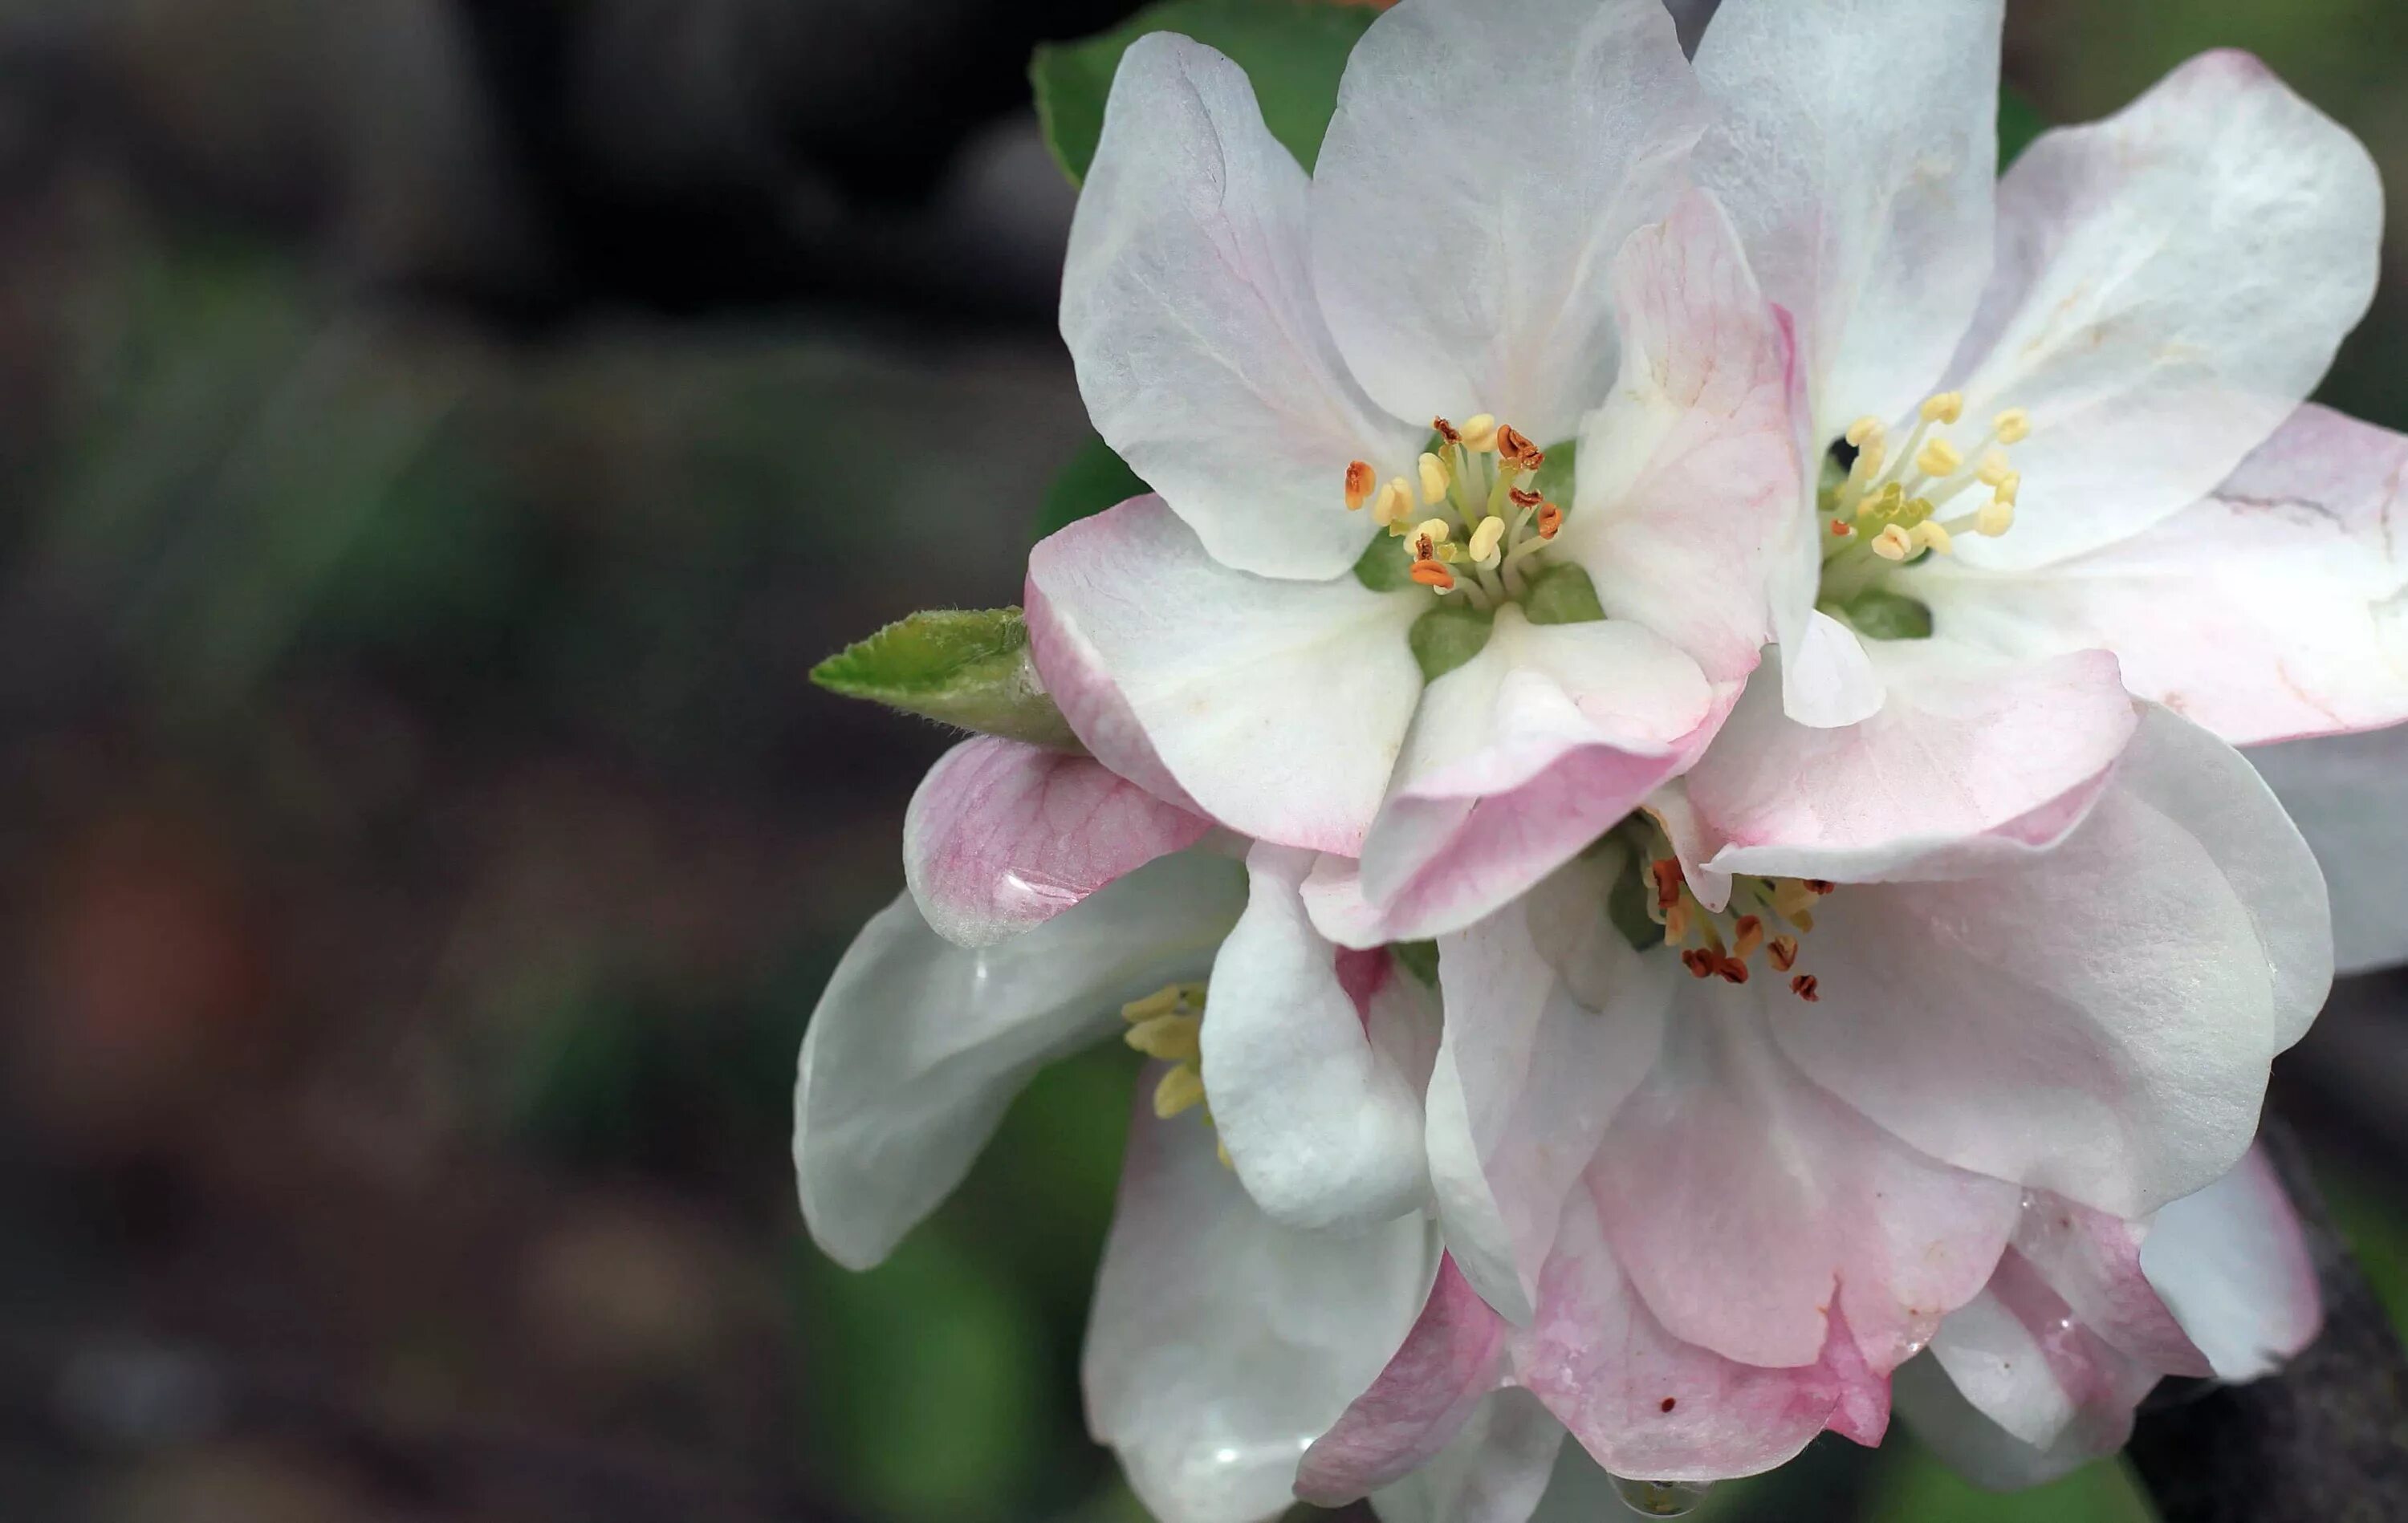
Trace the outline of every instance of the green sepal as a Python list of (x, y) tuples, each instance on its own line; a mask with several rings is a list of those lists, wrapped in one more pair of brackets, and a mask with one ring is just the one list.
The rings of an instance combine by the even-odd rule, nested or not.
[(1031, 660), (1022, 610), (1015, 607), (993, 610), (934, 610), (912, 614), (819, 663), (810, 674), (814, 684), (838, 694), (882, 703), (893, 708), (971, 731), (1062, 749), (1079, 749), (1079, 743), (1041, 683)]
[(1352, 50), (1379, 13), (1370, 7), (1327, 4), (1325, 0), (1161, 0), (1111, 31), (1074, 42), (1041, 45), (1033, 54), (1029, 71), (1044, 136), (1058, 164), (1075, 185), (1083, 182), (1100, 139), (1111, 86), (1125, 50), (1140, 36), (1155, 31), (1174, 31), (1214, 48), (1246, 70), (1268, 130), (1309, 171), (1313, 165), (1335, 107), (1339, 83)]
[(1544, 462), (1532, 480), (1530, 488), (1570, 514), (1575, 496), (1577, 440), (1567, 440), (1555, 445), (1542, 448)]
[(1581, 566), (1567, 562), (1546, 567), (1531, 578), (1522, 603), (1529, 622), (1540, 625), (1570, 624), (1601, 620), (1607, 617), (1590, 576)]
[(1846, 619), (1859, 633), (1873, 639), (1889, 640), (1924, 639), (1931, 636), (1934, 622), (1928, 606), (1918, 600), (1878, 588), (1862, 592), (1842, 606)]
[(1041, 507), (1035, 538), (1041, 540), (1067, 526), (1152, 491), (1100, 436), (1091, 434), (1054, 480)]
[(1484, 648), (1493, 631), (1493, 612), (1473, 607), (1463, 600), (1440, 603), (1417, 619), (1409, 631), (1409, 644), (1426, 681), (1433, 682), (1474, 659)]
[(1999, 168), (2001, 175), (2028, 147), (2052, 124), (2030, 100), (2015, 89), (2002, 85), (1999, 101), (1998, 128)]
[(1374, 536), (1355, 563), (1353, 573), (1360, 584), (1373, 591), (1393, 591), (1417, 586), (1411, 578), (1412, 558), (1404, 540), (1383, 530)]
[(1391, 944), (1389, 948), (1397, 962), (1426, 988), (1436, 989), (1439, 985), (1440, 953), (1435, 940)]

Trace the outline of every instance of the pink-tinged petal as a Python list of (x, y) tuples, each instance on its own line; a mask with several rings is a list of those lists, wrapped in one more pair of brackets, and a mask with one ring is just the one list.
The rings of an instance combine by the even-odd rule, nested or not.
[(1715, 848), (1688, 795), (1685, 778), (1677, 778), (1661, 789), (1645, 803), (1644, 810), (1663, 832), (1690, 890), (1703, 907), (1718, 913), (1727, 906), (1731, 890), (1730, 875), (1708, 866), (1705, 860)]
[(1467, 1283), (1450, 1258), (1442, 1260), (1427, 1302), (1402, 1345), (1372, 1384), (1307, 1452), (1296, 1480), (1296, 1496), (1317, 1505), (1338, 1507), (1397, 1482), (1426, 1463), (1452, 1444), (1482, 1401), (1498, 1388), (1508, 1372), (1507, 1345), (1511, 1328)]
[(1622, 620), (1533, 626), (1510, 604), (1497, 612), (1492, 636), (1477, 657), (1427, 687), (1398, 762), (1394, 786), (1361, 849), (1363, 892), (1383, 913), (1391, 940), (1423, 939), (1462, 928), (1540, 881), (1626, 815), (1700, 750), (1721, 714), (1716, 693), (1689, 657), (1642, 626)]
[(1996, 120), (2003, 0), (1856, 0), (1848, 5), (1799, 6), (1793, 0), (1724, 0), (1698, 49), (1697, 68), (1721, 116), (1698, 151), (1698, 177), (1730, 206), (1768, 293), (1797, 315), (1820, 415), (1841, 429), (1861, 414), (1893, 419), (1918, 403), (1940, 375), (1976, 306), (1991, 260), (1997, 155)]
[(2408, 724), (2364, 734), (2327, 737), (2254, 748), (2247, 754), (2312, 847), (2329, 886), (2337, 973), (2348, 975), (2408, 962), (2408, 917), (2400, 907), (2408, 898)]
[(1899, 1370), (1894, 1385), (1899, 1406), (1918, 1437), (1974, 1483), (2004, 1489), (2038, 1485), (2121, 1447), (2129, 1435), (2135, 1408), (2159, 1378), (2158, 1372), (2111, 1346), (2084, 1327), (2021, 1258), (2010, 1252), (1988, 1291), (1945, 1322), (1927, 1357)]
[(2049, 1190), (2120, 1217), (2139, 1217), (2214, 1179), (2241, 1157), (2254, 1132), (2272, 1056), (2321, 995), (2315, 947), (2322, 896), (2313, 861), (2276, 805), (2229, 747), (2151, 705), (2113, 784), (2079, 827), (2054, 849), (1963, 881), (1843, 886), (1819, 902), (1803, 960), (1819, 977), (1819, 1000), (1776, 1002), (1772, 1028), (1785, 1053), (1814, 1080), (1914, 1146), (1961, 1168)]
[(2254, 1148), (2233, 1171), (2202, 1190), (2173, 1203), (2156, 1215), (2141, 1252), (2141, 1267), (2219, 1378), (2239, 1383), (2270, 1374), (2313, 1341), (2321, 1326), (2322, 1307), (2314, 1268), (2296, 1211), (2262, 1149)]
[(1140, 37), (1123, 56), (1107, 107), (1101, 138), (1074, 220), (1063, 282), (1061, 327), (1096, 430), (1168, 503), (1223, 563), (1268, 576), (1323, 578), (1345, 573), (1375, 531), (1364, 514), (1346, 510), (1345, 472), (1357, 458), (1391, 474), (1408, 466), (1423, 432), (1380, 414), (1345, 369), (1312, 291), (1307, 251), (1307, 176), (1265, 127), (1245, 72), (1212, 50), (1170, 32)]
[(839, 963), (807, 1026), (797, 1075), (793, 1148), (803, 1215), (815, 1240), (834, 1260), (857, 1270), (874, 1265), (956, 1185), (1012, 1100), (1037, 1068), (1110, 1032), (1121, 1003), (1204, 972), (1244, 903), (1244, 883), (1234, 863), (1208, 856), (1181, 854), (1144, 867), (1056, 918), (994, 948), (964, 950), (929, 931), (907, 893), (869, 921)]
[(1382, 1523), (1529, 1523), (1547, 1492), (1567, 1436), (1563, 1425), (1529, 1393), (1511, 1388), (1491, 1392), (1475, 1409), (1453, 1441), (1423, 1468), (1372, 1494), (1371, 1505)]
[(1423, 1141), (1423, 1098), (1439, 1026), (1437, 997), (1382, 951), (1342, 951), (1314, 932), (1297, 891), (1313, 861), (1311, 853), (1257, 844), (1248, 858), (1250, 894), (1246, 909), (1215, 960), (1201, 1037), (1203, 1076), (1214, 1119), (1238, 1176), (1268, 1217), (1294, 1228), (1357, 1231), (1419, 1208), (1428, 1192)]
[(1910, 571), (1900, 589), (1927, 602), (1947, 635), (2022, 657), (2097, 648), (2114, 651), (2132, 692), (2164, 704), (2237, 745), (2375, 728), (2408, 719), (2408, 438), (2314, 406), (2303, 407), (2211, 495), (2144, 534), (2066, 562), (2021, 573), (1988, 572), (1938, 556)]
[[(1825, 1354), (1834, 1311), (1842, 1311), (1873, 1373), (1885, 1375), (1928, 1341), (1942, 1317), (1981, 1291), (2016, 1221), (2020, 1193), (2014, 1185), (1956, 1170), (1918, 1154), (1797, 1073), (1764, 1030), (1767, 1002), (1796, 1003), (1783, 979), (1765, 968), (1746, 988), (1680, 976), (1658, 1061), (1615, 1114), (1585, 1177), (1617, 1260), (1670, 1333), (1746, 1364), (1810, 1366)], [(1679, 971), (1670, 952), (1649, 960)]]
[(1615, 1474), (1667, 1480), (1712, 1480), (1760, 1473), (1786, 1461), (1834, 1419), (1859, 1442), (1877, 1437), (1886, 1416), (1885, 1383), (1865, 1370), (1837, 1317), (1829, 1359), (1799, 1368), (1779, 1369), (1741, 1364), (1670, 1335), (1626, 1279), (1584, 1196), (1575, 1191), (1543, 1277), (1537, 1321), (1512, 1342), (1516, 1379), (1549, 1407), (1600, 1465)]
[(2143, 1273), (2142, 1243), (2149, 1231), (2148, 1223), (2112, 1217), (2042, 1191), (2028, 1192), (2012, 1245), (2090, 1331), (2131, 1358), (2161, 1373), (2201, 1377), (2212, 1368)]
[(1684, 779), (1711, 866), (1719, 872), (1867, 882), (1956, 874), (1984, 860), (2013, 860), (2061, 838), (2100, 793), (2140, 721), (2112, 657), (2100, 651), (2007, 666), (1952, 641), (1877, 641), (1874, 649), (1887, 679), (1889, 701), (1873, 718), (1843, 729), (1813, 729), (1787, 718), (1772, 682), (1753, 682), (1712, 747)]
[(2206, 497), (2311, 391), (2370, 303), (2376, 281), (2384, 205), (2377, 170), (2362, 146), (2244, 53), (2213, 52), (2190, 61), (2114, 118), (2045, 135), (2019, 158), (2000, 183), (1998, 269), (1954, 366), (1971, 421), (2016, 406), (2029, 412), (2031, 434), (2011, 451), (2023, 481), (2015, 527), (1999, 539), (1960, 536), (1956, 552), (1971, 565), (2029, 569), (2125, 539)]
[(1440, 982), (1449, 1014), (1429, 1089), (1426, 1133), (1429, 1169), (1440, 1221), (1456, 1262), (1480, 1294), (1515, 1322), (1528, 1322), (1565, 1200), (1619, 1104), (1655, 1064), (1672, 990), (1670, 959), (1641, 959), (1603, 914), (1605, 879), (1582, 861), (1481, 923), (1439, 942)]
[(988, 947), (1053, 918), (1102, 887), (1155, 859), (1195, 845), (1211, 828), (1210, 821), (1154, 797), (1094, 760), (996, 737), (977, 737), (955, 747), (932, 768), (913, 798), (903, 827), (906, 882), (929, 926), (957, 947)]
[(1269, 580), (1221, 565), (1158, 498), (1140, 498), (1066, 528), (1032, 550), (1027, 583), (1032, 657), (1074, 730), (1104, 763), (1159, 794), (1123, 717), (1199, 811), (1256, 839), (1357, 856), (1424, 686), (1405, 634), (1427, 599), (1369, 591), (1349, 575), (1323, 583)]
[(1704, 121), (1704, 104), (1660, 0), (1499, 0), (1495, 5), (1403, 5), (1380, 17), (1352, 53), (1312, 189), (1312, 265), (1315, 284), (1341, 349), (1372, 395), (1401, 419), (1494, 413), (1547, 447), (1569, 438), (1612, 382), (1615, 349), (1609, 277), (1612, 256), (1633, 228), (1662, 215)]
[(1158, 1121), (1144, 1098), (1159, 1070), (1142, 1076), (1116, 1211), (1092, 1302), (1082, 1370), (1088, 1425), (1095, 1438), (1115, 1449), (1133, 1487), (1154, 1516), (1183, 1523), (1264, 1523), (1288, 1509), (1300, 1458), (1374, 1379), (1406, 1336), (1425, 1301), (1438, 1256), (1426, 1223), (1409, 1216), (1354, 1239), (1290, 1231), (1265, 1217), (1216, 1157), (1211, 1128), (1190, 1115)]
[(1723, 209), (1702, 192), (1685, 193), (1666, 221), (1634, 233), (1615, 262), (1614, 282), (1624, 340), (1621, 373), (1613, 392), (1583, 428), (1575, 508), (1557, 540), (1557, 552), (1586, 567), (1605, 605), (1672, 641), (1717, 682), (1743, 681), (1774, 634), (1773, 596), (1810, 585), (1816, 563), (1811, 520), (1798, 511), (1805, 406), (1797, 387), (1787, 322), (1758, 291)]

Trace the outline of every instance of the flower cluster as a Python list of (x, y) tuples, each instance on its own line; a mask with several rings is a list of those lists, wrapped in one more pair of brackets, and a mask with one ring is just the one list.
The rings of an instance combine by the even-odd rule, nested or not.
[(1083, 1370), (1091, 1427), (1169, 1523), (1236, 1523), (1368, 1495), (1390, 1522), (1524, 1523), (1568, 1436), (1613, 1474), (1671, 1485), (1768, 1470), (1827, 1429), (1870, 1445), (1898, 1408), (1976, 1479), (2026, 1485), (2119, 1445), (2160, 1374), (2256, 1377), (2314, 1335), (2317, 1301), (2288, 1203), (2251, 1148), (2272, 1058), (2300, 1037), (2341, 967), (2408, 959), (2396, 892), (2408, 721), (2408, 440), (2303, 402), (2374, 290), (2381, 189), (2359, 145), (2245, 56), (2196, 59), (2113, 119), (2046, 135), (2000, 178), (1995, 130), (2001, 0), (1726, 1), (1689, 61), (1658, 0), (1401, 0), (1356, 46), (1312, 175), (1268, 133), (1245, 73), (1206, 46), (1156, 33), (1127, 50), (1072, 232), (1061, 320), (1096, 429), (1154, 491), (1057, 533), (1032, 553), (1024, 600), (1034, 679), (1077, 744), (973, 737), (930, 772), (906, 823), (908, 893), (861, 933), (807, 1033), (795, 1154), (810, 1230), (844, 1263), (873, 1264), (955, 1184), (1024, 1080), (1052, 1058), (1116, 1034), (1154, 1062), (1141, 1089)]

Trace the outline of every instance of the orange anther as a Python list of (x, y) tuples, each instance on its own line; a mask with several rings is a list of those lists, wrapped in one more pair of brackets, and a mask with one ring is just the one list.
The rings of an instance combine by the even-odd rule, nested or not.
[(1444, 564), (1433, 560), (1421, 560), (1412, 564), (1409, 574), (1413, 582), (1443, 591), (1452, 590), (1457, 584), (1455, 576)]
[(1817, 879), (1802, 879), (1803, 885), (1809, 891), (1817, 895), (1827, 895), (1835, 891), (1836, 886), (1832, 881)]
[(1563, 516), (1561, 509), (1552, 503), (1541, 503), (1537, 519), (1537, 524), (1541, 538), (1550, 540), (1555, 536), (1562, 525)]
[(1818, 999), (1818, 981), (1814, 975), (1801, 974), (1794, 976), (1789, 983), (1792, 992), (1806, 1003), (1816, 1003)]
[(1660, 859), (1650, 862), (1650, 872), (1655, 885), (1657, 908), (1669, 909), (1678, 903), (1684, 879), (1680, 863), (1674, 859)]
[(1369, 500), (1377, 486), (1376, 473), (1369, 463), (1357, 460), (1351, 463), (1346, 470), (1344, 479), (1345, 503), (1349, 511), (1359, 510)]
[(1746, 963), (1735, 958), (1726, 956), (1718, 959), (1713, 971), (1726, 981), (1734, 985), (1743, 985), (1749, 980), (1749, 970)]
[(1795, 964), (1799, 954), (1799, 945), (1796, 938), (1784, 934), (1772, 937), (1768, 946), (1768, 958), (1776, 970), (1784, 973), (1790, 971)]
[(1701, 980), (1713, 975), (1716, 972), (1718, 961), (1713, 953), (1701, 948), (1692, 948), (1682, 952), (1682, 961), (1693, 975)]
[(1737, 919), (1734, 927), (1733, 952), (1736, 957), (1742, 960), (1752, 957), (1764, 942), (1763, 925), (1759, 918), (1753, 915), (1743, 915)]
[(1835, 519), (1830, 523), (1830, 531), (1833, 536), (1842, 538), (1851, 537), (1856, 532), (1851, 525), (1842, 520)]
[(1432, 430), (1437, 434), (1449, 445), (1458, 445), (1463, 442), (1461, 434), (1457, 428), (1443, 417), (1433, 418), (1431, 424)]
[(1516, 506), (1526, 509), (1540, 505), (1543, 501), (1541, 494), (1534, 491), (1519, 488), (1511, 488), (1509, 493), (1512, 501)]

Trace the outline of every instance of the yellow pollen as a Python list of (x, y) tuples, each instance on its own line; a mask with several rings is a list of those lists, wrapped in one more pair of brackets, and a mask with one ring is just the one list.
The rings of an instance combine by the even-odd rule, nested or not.
[(1926, 401), (1921, 407), (1920, 416), (1925, 421), (1953, 424), (1959, 420), (1963, 414), (1964, 399), (1962, 392), (1952, 391), (1936, 394)]
[(1877, 445), (1883, 440), (1885, 431), (1884, 425), (1878, 418), (1868, 415), (1854, 421), (1844, 434), (1845, 441), (1851, 446), (1862, 449), (1870, 445)]
[(1915, 463), (1918, 469), (1928, 476), (1936, 477), (1949, 476), (1961, 468), (1964, 463), (1961, 451), (1946, 439), (1935, 438), (1926, 445), (1916, 457)]
[(1401, 479), (1394, 479), (1381, 487), (1372, 506), (1372, 515), (1376, 522), (1401, 533), (1400, 525), (1408, 519), (1412, 506), (1412, 497)]
[(1492, 415), (1483, 413), (1475, 415), (1465, 422), (1461, 430), (1463, 443), (1471, 449), (1484, 452), (1491, 450), (1496, 447), (1498, 420)]
[(1996, 499), (1980, 508), (1977, 517), (1977, 532), (1985, 536), (1996, 537), (2004, 534), (2012, 528), (2014, 518), (2014, 505), (2009, 501)]
[(1174, 984), (1123, 1006), (1122, 1017), (1130, 1025), (1123, 1039), (1132, 1048), (1170, 1064), (1158, 1082), (1152, 1101), (1155, 1114), (1166, 1120), (1206, 1103), (1205, 1086), (1200, 1069), (1200, 1026), (1206, 1001), (1207, 987), (1200, 983)]
[(1366, 462), (1357, 460), (1351, 463), (1346, 470), (1344, 477), (1344, 493), (1347, 508), (1351, 511), (1359, 510), (1372, 495), (1376, 485), (1376, 477), (1372, 467)]
[(2018, 407), (2008, 409), (1999, 414), (1993, 421), (1993, 429), (2000, 443), (2011, 446), (2019, 442), (2029, 435), (2031, 426), (2028, 412), (2025, 409)]
[(1996, 485), (1995, 495), (1997, 500), (2013, 505), (2019, 501), (2020, 474), (2011, 472), (2005, 479)]
[(1493, 566), (1498, 559), (1498, 548), (1507, 528), (1504, 519), (1490, 517), (1484, 520), (1473, 533), (1469, 545), (1469, 556), (1473, 562), (1484, 567)]
[(1944, 556), (1953, 552), (1952, 539), (1947, 530), (1938, 522), (1927, 520), (1915, 523), (1909, 536), (1917, 549), (1927, 549)]
[(1890, 562), (1902, 562), (1914, 552), (1914, 539), (1906, 529), (1893, 522), (1884, 528), (1870, 542), (1870, 548), (1875, 554)]
[(1435, 505), (1445, 500), (1451, 485), (1449, 474), (1444, 463), (1436, 454), (1425, 452), (1418, 459), (1418, 474), (1424, 505)]
[(2003, 451), (1992, 450), (1985, 454), (1975, 477), (1985, 486), (1997, 487), (2013, 473), (2010, 461)]
[(1169, 1061), (1195, 1061), (1200, 1058), (1199, 1032), (1201, 1023), (1196, 1017), (1165, 1014), (1133, 1025), (1124, 1035), (1127, 1046), (1148, 1056)]
[(1890, 482), (1867, 496), (1856, 507), (1856, 517), (1860, 520), (1869, 520), (1895, 514), (1902, 510), (1905, 505), (1903, 486), (1897, 482)]
[(1425, 520), (1413, 528), (1412, 533), (1416, 539), (1416, 548), (1426, 559), (1430, 551), (1420, 543), (1426, 540), (1429, 548), (1443, 545), (1450, 539), (1451, 528), (1446, 520), (1436, 518)]

